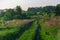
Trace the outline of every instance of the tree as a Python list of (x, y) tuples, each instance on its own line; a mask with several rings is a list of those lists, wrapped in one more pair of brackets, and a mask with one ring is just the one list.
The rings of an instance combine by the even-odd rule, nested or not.
[(56, 10), (56, 16), (60, 16), (60, 5), (59, 3), (56, 7), (55, 12)]
[(43, 7), (43, 12), (50, 13), (55, 11), (55, 6), (47, 6)]
[(22, 16), (22, 10), (20, 6), (17, 6), (16, 9), (16, 14), (17, 18), (21, 18)]
[(0, 18), (4, 16), (5, 14), (4, 10), (3, 12), (2, 10), (0, 13)]
[(4, 18), (3, 16), (4, 20), (10, 20), (14, 19), (14, 17), (15, 13), (13, 9), (8, 9), (5, 13)]
[(28, 8), (28, 10), (27, 10), (31, 16), (36, 15), (38, 14), (36, 13), (40, 11), (40, 8), (38, 7), (31, 7), (33, 8)]

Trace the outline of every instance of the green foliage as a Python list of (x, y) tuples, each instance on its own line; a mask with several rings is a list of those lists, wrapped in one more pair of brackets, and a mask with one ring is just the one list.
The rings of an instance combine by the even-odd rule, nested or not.
[(35, 33), (37, 28), (37, 25), (35, 21), (30, 28), (23, 33), (23, 35), (17, 40), (34, 40)]
[(23, 18), (22, 17), (22, 10), (20, 6), (16, 6), (16, 15), (17, 19)]
[(22, 14), (21, 18), (22, 16), (22, 19), (30, 19), (29, 13), (27, 11), (23, 11)]
[(5, 14), (4, 10), (3, 12), (2, 10), (0, 13), (0, 18), (4, 16)]
[(59, 16), (60, 16), (60, 5), (59, 3), (56, 7), (55, 12), (56, 10), (56, 15)]
[(5, 13), (5, 14), (3, 18), (5, 20), (12, 20), (14, 17), (15, 13), (13, 9), (8, 9)]
[(41, 33), (40, 33), (43, 40), (56, 40), (57, 28), (56, 26), (49, 26), (48, 24), (41, 22), (40, 21), (41, 29)]
[[(29, 25), (32, 28), (30, 25), (32, 25), (33, 26), (32, 24), (33, 22), (31, 22), (25, 25), (15, 25), (16, 26), (8, 27), (8, 26), (2, 26), (0, 27), (0, 40), (15, 40), (18, 39), (19, 36), (22, 35), (25, 30), (27, 30), (29, 28)], [(32, 31), (31, 33), (33, 32), (33, 29), (31, 30), (30, 28), (29, 30), (31, 30)], [(34, 28), (34, 27), (33, 28)], [(2, 30), (1, 30), (2, 29)]]
[(19, 28), (15, 27), (11, 29), (6, 29), (1, 31), (0, 29), (0, 40), (14, 40), (14, 36), (18, 33), (18, 30), (17, 29)]
[(37, 15), (37, 11), (38, 12), (44, 13), (42, 12), (48, 13), (48, 14), (52, 12), (52, 14), (55, 10), (55, 6), (47, 6), (43, 7), (36, 7), (28, 8), (28, 10), (27, 10), (30, 14), (31, 15)]
[(43, 6), (43, 11), (41, 12), (45, 12), (50, 13), (55, 11), (55, 6), (45, 6), (44, 8)]
[(20, 6), (16, 6), (16, 12), (20, 14), (21, 16), (22, 10)]

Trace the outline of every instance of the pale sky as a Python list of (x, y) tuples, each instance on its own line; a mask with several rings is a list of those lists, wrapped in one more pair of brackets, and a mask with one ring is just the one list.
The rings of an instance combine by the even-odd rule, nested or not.
[(0, 0), (0, 9), (13, 8), (14, 8), (18, 5), (20, 5), (21, 6), (23, 10), (25, 10), (29, 7), (37, 7), (49, 5), (55, 5), (60, 4), (60, 0)]

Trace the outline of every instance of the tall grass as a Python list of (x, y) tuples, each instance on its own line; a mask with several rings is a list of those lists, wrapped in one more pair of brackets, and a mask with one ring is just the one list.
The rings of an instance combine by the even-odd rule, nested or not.
[(41, 28), (41, 33), (40, 33), (43, 40), (56, 40), (57, 28), (56, 26), (50, 26), (49, 23), (40, 22)]
[(23, 33), (23, 35), (17, 40), (34, 40), (35, 33), (37, 28), (37, 25), (35, 21), (30, 28)]
[[(29, 28), (30, 24), (31, 23), (33, 22), (31, 22), (25, 25), (16, 25), (13, 27), (14, 26), (10, 27), (4, 27), (6, 26), (1, 27), (2, 30), (0, 30), (0, 40), (17, 40), (17, 39), (21, 34), (22, 33)], [(5, 30), (3, 30), (3, 29), (4, 29)]]

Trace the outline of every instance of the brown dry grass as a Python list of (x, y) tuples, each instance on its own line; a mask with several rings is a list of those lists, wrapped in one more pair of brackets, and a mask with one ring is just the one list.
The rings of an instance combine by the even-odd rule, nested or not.
[(7, 22), (9, 23), (5, 22), (7, 23), (2, 23), (2, 26), (11, 26), (20, 25), (24, 25), (29, 23), (33, 21), (34, 20), (30, 20), (26, 19), (21, 21), (15, 22), (11, 21), (13, 22)]

